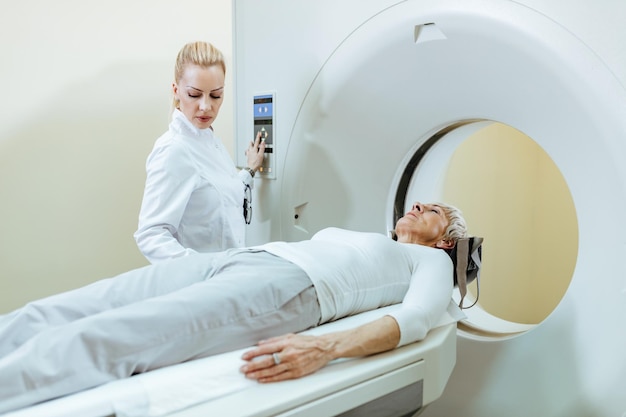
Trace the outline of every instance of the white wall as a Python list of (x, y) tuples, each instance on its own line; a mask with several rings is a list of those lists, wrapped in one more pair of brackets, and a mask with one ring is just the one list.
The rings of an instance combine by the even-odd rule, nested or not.
[[(170, 107), (170, 91), (175, 55), (184, 43), (194, 40), (207, 40), (219, 47), (226, 55), (228, 67), (232, 67), (231, 0), (156, 0), (144, 1), (24, 0), (13, 2), (0, 13), (0, 78), (4, 81), (0, 106), (0, 314), (12, 310), (30, 300), (68, 289), (147, 264), (137, 249), (132, 235), (136, 228), (145, 177), (145, 160), (155, 140), (168, 126)], [(213, 127), (232, 150), (232, 72), (227, 71), (227, 93), (220, 117)]]

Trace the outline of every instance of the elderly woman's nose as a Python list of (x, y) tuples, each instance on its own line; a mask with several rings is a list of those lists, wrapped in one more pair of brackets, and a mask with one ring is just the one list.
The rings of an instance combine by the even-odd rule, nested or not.
[(420, 202), (415, 202), (412, 207), (413, 211), (414, 210), (422, 211), (422, 206)]

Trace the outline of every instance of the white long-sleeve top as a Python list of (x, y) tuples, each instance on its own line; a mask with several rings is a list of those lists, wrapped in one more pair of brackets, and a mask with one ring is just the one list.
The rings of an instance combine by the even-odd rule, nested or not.
[(398, 323), (401, 333), (399, 346), (423, 339), (444, 313), (451, 299), (453, 287), (453, 265), (449, 255), (440, 249), (415, 244), (399, 243), (381, 234), (348, 231), (336, 228), (329, 228), (319, 231), (309, 240), (298, 242), (273, 242), (259, 246), (259, 248), (288, 260), (303, 269), (311, 279), (318, 294), (323, 323), (361, 312), (401, 302), (401, 308), (390, 314)]
[(199, 252), (213, 252), (243, 246), (245, 242), (245, 221), (243, 217), (243, 205), (245, 184), (252, 185), (252, 178), (246, 170), (237, 171), (230, 155), (212, 129), (197, 129), (178, 109), (174, 111), (168, 131), (158, 138), (146, 163), (146, 181), (137, 230), (134, 235), (139, 249), (151, 263)]

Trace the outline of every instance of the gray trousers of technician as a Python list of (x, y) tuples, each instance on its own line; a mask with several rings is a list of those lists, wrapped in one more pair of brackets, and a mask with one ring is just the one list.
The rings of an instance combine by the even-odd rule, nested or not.
[(294, 264), (262, 251), (230, 250), (216, 254), (199, 254), (160, 263), (128, 272), (114, 278), (103, 280), (79, 289), (37, 301), (0, 318), (0, 413), (30, 405), (161, 367), (253, 345), (264, 338), (302, 330), (319, 325), (320, 311), (316, 293), (308, 276)]

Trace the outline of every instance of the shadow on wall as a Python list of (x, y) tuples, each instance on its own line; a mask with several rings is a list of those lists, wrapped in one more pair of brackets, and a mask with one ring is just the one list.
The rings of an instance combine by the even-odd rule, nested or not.
[(36, 112), (29, 115), (30, 124), (13, 129), (11, 134), (0, 139), (0, 215), (4, 220), (0, 228), (0, 314), (20, 306), (29, 300), (76, 287), (148, 263), (137, 249), (132, 235), (136, 228), (145, 178), (145, 161), (156, 138), (166, 130), (169, 119), (169, 81), (170, 63), (128, 62), (107, 69), (91, 78), (62, 88)]

